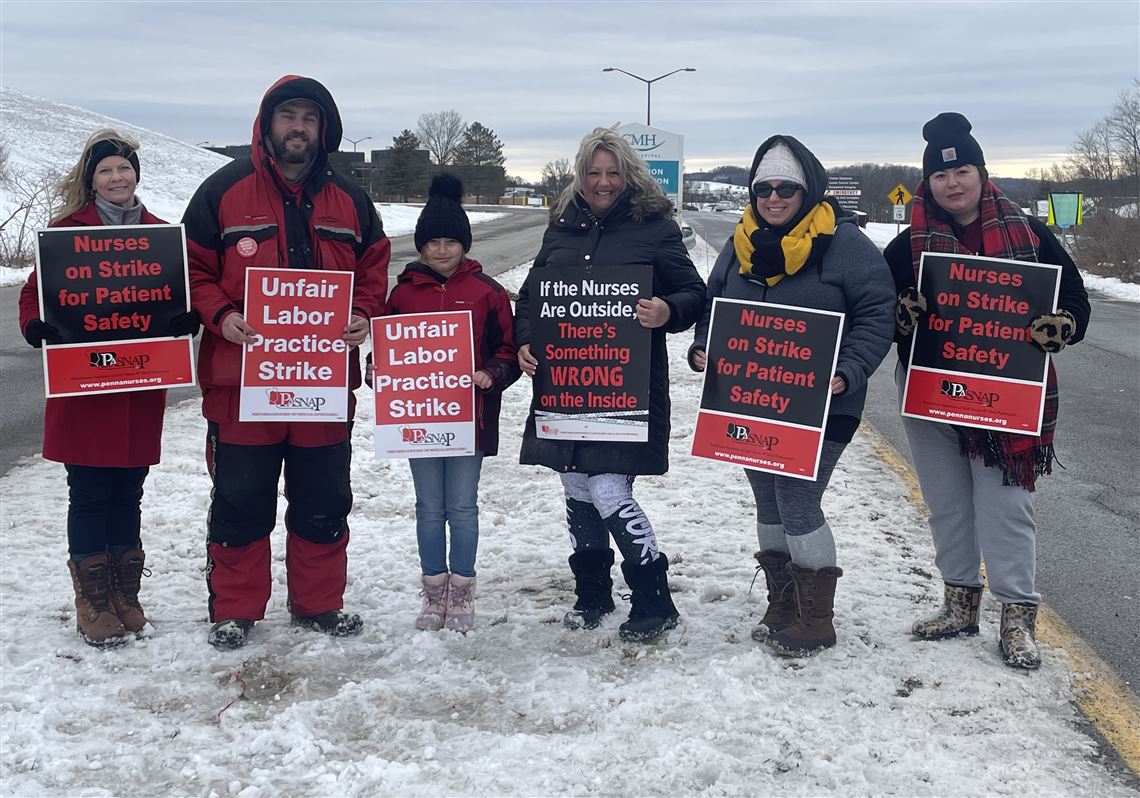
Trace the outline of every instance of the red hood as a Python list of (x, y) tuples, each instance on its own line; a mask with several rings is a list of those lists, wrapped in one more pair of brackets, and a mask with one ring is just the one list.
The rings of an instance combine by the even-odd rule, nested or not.
[(295, 75), (286, 75), (277, 80), (267, 91), (262, 99), (252, 132), (252, 144), (253, 164), (262, 165), (269, 154), (265, 142), (273, 110), (276, 106), (288, 99), (305, 99), (317, 104), (322, 110), (320, 151), (324, 153), (337, 151), (342, 138), (343, 129), (339, 111), (331, 95), (323, 85), (314, 79)]

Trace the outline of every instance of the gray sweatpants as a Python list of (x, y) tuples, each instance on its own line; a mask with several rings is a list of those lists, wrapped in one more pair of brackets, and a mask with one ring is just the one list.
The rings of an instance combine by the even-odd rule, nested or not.
[[(980, 566), (984, 558), (991, 593), (1003, 603), (1039, 603), (1040, 596), (1035, 589), (1035, 529), (1032, 493), (1019, 486), (1004, 486), (1001, 468), (987, 468), (981, 459), (973, 459), (961, 454), (958, 436), (952, 426), (903, 416), (902, 421), (923, 495), (930, 512), (930, 525), (936, 552), (936, 564), (945, 582), (960, 586), (982, 586)], [(895, 369), (901, 407), (904, 370), (901, 364)]]

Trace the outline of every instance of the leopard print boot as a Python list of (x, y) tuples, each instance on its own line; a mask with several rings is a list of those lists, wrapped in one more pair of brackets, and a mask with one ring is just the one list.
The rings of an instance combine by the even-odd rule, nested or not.
[(999, 645), (1005, 664), (1013, 667), (1031, 670), (1039, 669), (1041, 662), (1040, 655), (1035, 639), (1035, 625), (1038, 607), (1034, 604), (1002, 604)]
[(912, 627), (912, 634), (921, 639), (934, 640), (949, 638), (959, 635), (975, 635), (979, 633), (978, 620), (978, 612), (983, 587), (960, 586), (947, 583), (944, 586), (944, 603), (940, 611), (933, 615), (915, 622)]

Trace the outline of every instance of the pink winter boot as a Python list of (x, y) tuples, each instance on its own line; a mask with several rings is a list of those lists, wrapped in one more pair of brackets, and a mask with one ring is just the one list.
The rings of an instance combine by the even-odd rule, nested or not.
[(450, 578), (445, 626), (447, 630), (465, 632), (474, 627), (474, 596), (476, 577), (465, 577), (452, 574)]
[(448, 602), (448, 594), (449, 574), (445, 572), (437, 575), (423, 575), (421, 578), (423, 602), (421, 611), (415, 622), (415, 627), (420, 630), (441, 630), (444, 625)]

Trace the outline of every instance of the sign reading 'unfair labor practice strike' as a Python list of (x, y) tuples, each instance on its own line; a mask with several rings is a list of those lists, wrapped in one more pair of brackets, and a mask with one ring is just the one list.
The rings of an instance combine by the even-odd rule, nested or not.
[(61, 343), (43, 346), (46, 396), (54, 397), (157, 389), (195, 384), (192, 341), (188, 335), (177, 339), (169, 334), (171, 319), (190, 310), (184, 230), (181, 225), (143, 225), (46, 229), (38, 233), (37, 262), (40, 319), (59, 330)]
[(635, 318), (638, 300), (652, 296), (652, 266), (644, 265), (590, 269), (551, 267), (533, 270), (527, 279), (530, 296), (531, 351), (539, 363), (533, 380), (536, 434), (541, 439), (643, 442), (648, 441), (651, 344), (651, 332)]
[(903, 415), (951, 424), (1025, 434), (1039, 435), (1046, 388), (1048, 355), (1033, 343), (1027, 327), (1033, 318), (1053, 311), (1059, 291), (1060, 266), (955, 254), (922, 253), (918, 287), (928, 303), (928, 311), (916, 324), (903, 399)]
[(692, 455), (792, 477), (815, 480), (831, 398), (830, 384), (837, 360), (844, 314), (775, 304), (715, 298), (708, 337), (705, 379), (692, 448)]
[(372, 319), (372, 331), (374, 366), (373, 385), (375, 404), (374, 444), (377, 457), (382, 459), (456, 456), (474, 454), (475, 448), (474, 356), (471, 311), (444, 312), (398, 315)]
[(249, 268), (246, 272), (245, 297), (245, 321), (258, 333), (257, 342), (243, 346), (239, 421), (327, 422), (348, 420), (349, 346), (342, 336), (350, 320), (353, 283), (352, 272), (267, 268)]

